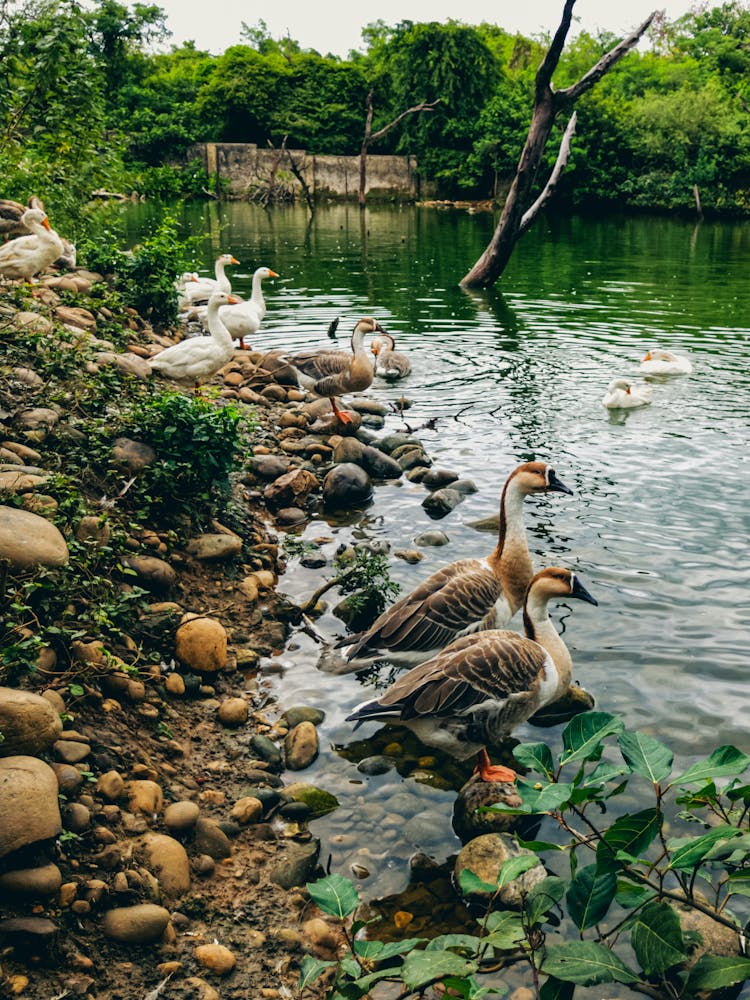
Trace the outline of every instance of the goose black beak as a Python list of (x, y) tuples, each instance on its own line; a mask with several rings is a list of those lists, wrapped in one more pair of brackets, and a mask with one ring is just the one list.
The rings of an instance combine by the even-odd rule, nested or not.
[(549, 491), (559, 492), (570, 495), (574, 495), (572, 490), (563, 483), (556, 474), (553, 469), (549, 469), (548, 474), (548, 487)]
[(577, 576), (573, 575), (573, 584), (570, 596), (588, 602), (595, 606), (598, 606), (598, 602), (586, 589), (579, 581)]

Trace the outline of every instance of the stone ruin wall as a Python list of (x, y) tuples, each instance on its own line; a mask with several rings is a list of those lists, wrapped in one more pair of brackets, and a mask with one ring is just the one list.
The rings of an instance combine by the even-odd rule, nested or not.
[[(288, 158), (278, 150), (261, 148), (250, 143), (203, 143), (194, 145), (188, 152), (188, 159), (199, 159), (209, 175), (218, 177), (229, 197), (242, 198), (257, 187), (265, 188), (277, 162), (279, 166), (276, 180), (292, 186), (297, 197), (304, 197), (301, 185), (290, 169)], [(359, 156), (308, 155), (304, 150), (289, 150), (291, 157), (314, 197), (357, 199), (359, 185)], [(372, 198), (393, 198), (411, 200), (433, 196), (432, 188), (417, 176), (416, 158), (409, 156), (367, 155), (366, 194)]]

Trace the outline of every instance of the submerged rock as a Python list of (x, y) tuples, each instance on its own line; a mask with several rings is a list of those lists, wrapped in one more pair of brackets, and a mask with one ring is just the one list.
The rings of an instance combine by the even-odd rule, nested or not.
[[(496, 885), (500, 869), (508, 859), (521, 855), (534, 855), (531, 851), (518, 847), (511, 836), (499, 833), (489, 833), (474, 838), (465, 845), (458, 854), (455, 862), (454, 871), (457, 884), (462, 870), (469, 870), (483, 882), (492, 886)], [(498, 895), (499, 902), (505, 907), (520, 908), (523, 896), (546, 877), (546, 870), (539, 861), (536, 865), (502, 887)], [(493, 896), (495, 892), (478, 889), (468, 894), (470, 898), (486, 902)]]

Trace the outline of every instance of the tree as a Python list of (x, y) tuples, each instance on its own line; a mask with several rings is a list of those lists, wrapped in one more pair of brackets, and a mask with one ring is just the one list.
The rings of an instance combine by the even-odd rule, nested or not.
[(423, 102), (407, 109), (386, 125), (374, 133), (372, 131), (373, 107), (373, 93), (371, 89), (367, 96), (367, 110), (365, 130), (360, 151), (360, 170), (358, 200), (360, 208), (364, 208), (365, 202), (366, 172), (366, 161), (368, 148), (371, 143), (383, 137), (396, 125), (408, 115), (418, 113), (422, 111), (430, 111), (439, 103), (439, 99), (431, 102)]
[(555, 167), (545, 188), (532, 204), (534, 185), (550, 133), (558, 116), (569, 111), (580, 96), (594, 86), (637, 42), (648, 28), (656, 13), (652, 13), (637, 29), (601, 57), (596, 64), (575, 83), (563, 89), (553, 90), (551, 79), (559, 61), (571, 22), (575, 0), (565, 0), (561, 22), (536, 74), (534, 106), (527, 138), (497, 227), (487, 248), (468, 274), (462, 279), (461, 284), (468, 287), (488, 287), (495, 283), (503, 272), (519, 239), (530, 225), (551, 194), (567, 161), (571, 136), (575, 126), (575, 114), (571, 118), (565, 131)]

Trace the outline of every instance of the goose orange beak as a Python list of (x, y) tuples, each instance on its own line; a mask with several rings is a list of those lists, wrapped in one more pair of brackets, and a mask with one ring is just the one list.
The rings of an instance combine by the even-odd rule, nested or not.
[(228, 295), (227, 300), (228, 304), (239, 304), (241, 300), (237, 297), (232, 295)]
[(234, 265), (239, 265), (240, 263), (233, 255), (230, 259), (230, 263)]
[(46, 230), (51, 231), (51, 227), (48, 218), (45, 216), (41, 223), (42, 225)]
[(269, 270), (269, 277), (276, 278), (280, 277), (280, 275), (274, 271), (270, 269)]
[(644, 361), (648, 361), (652, 359), (652, 356), (650, 351), (649, 350), (642, 360)]

